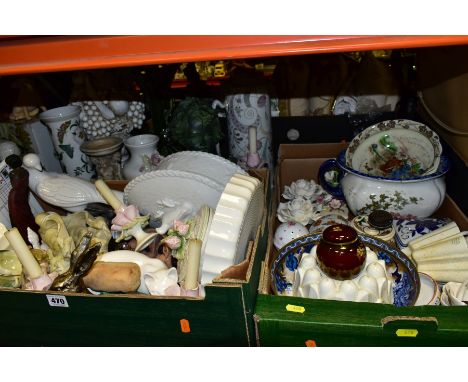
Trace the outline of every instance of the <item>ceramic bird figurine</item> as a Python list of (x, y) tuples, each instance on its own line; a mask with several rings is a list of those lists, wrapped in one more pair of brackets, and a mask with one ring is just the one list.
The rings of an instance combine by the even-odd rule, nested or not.
[[(23, 166), (29, 171), (29, 186), (33, 192), (46, 202), (64, 209), (71, 212), (77, 212), (85, 209), (87, 204), (96, 202), (107, 203), (96, 189), (93, 183), (82, 179), (64, 174), (53, 173), (44, 171), (41, 165), (39, 158), (36, 154), (28, 154), (23, 157)], [(114, 193), (119, 200), (123, 200), (123, 192), (114, 191)]]

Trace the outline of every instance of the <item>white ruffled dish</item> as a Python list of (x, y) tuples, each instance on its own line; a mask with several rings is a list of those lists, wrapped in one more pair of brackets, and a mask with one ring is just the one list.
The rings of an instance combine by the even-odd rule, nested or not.
[(190, 172), (204, 176), (223, 185), (227, 184), (233, 175), (237, 173), (242, 174), (247, 174), (241, 167), (226, 159), (217, 155), (199, 151), (182, 151), (170, 155), (164, 158), (158, 165), (158, 170), (176, 170)]
[(206, 247), (202, 253), (201, 268), (201, 285), (207, 284), (220, 275), (221, 271), (244, 260), (249, 240), (253, 240), (262, 215), (264, 201), (262, 183), (253, 177), (235, 174), (230, 180), (220, 198), (213, 217), (206, 240)]
[(139, 209), (141, 215), (149, 214), (154, 218), (162, 217), (162, 225), (158, 230), (165, 234), (165, 229), (171, 227), (173, 220), (185, 220), (193, 217), (203, 205), (207, 205), (211, 208), (215, 209), (217, 205), (224, 188), (222, 185), (203, 176), (183, 171), (161, 170), (157, 170), (140, 175), (133, 180), (125, 187), (124, 194), (124, 200), (126, 204), (135, 204)]

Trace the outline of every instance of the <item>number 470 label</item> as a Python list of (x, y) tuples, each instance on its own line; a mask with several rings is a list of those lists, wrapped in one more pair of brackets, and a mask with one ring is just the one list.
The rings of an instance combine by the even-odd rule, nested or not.
[(46, 295), (49, 305), (55, 307), (69, 307), (67, 300), (65, 296), (57, 295)]

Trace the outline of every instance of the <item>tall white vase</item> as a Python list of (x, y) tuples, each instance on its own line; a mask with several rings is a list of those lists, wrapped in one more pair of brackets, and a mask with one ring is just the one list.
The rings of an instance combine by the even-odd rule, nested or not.
[(231, 156), (239, 160), (243, 160), (249, 152), (249, 127), (256, 127), (257, 149), (261, 159), (267, 164), (269, 168), (273, 168), (272, 143), (271, 120), (270, 97), (266, 94), (236, 94), (226, 96), (227, 119), (229, 144)]
[(55, 149), (64, 172), (69, 175), (82, 178), (88, 180), (95, 174), (93, 166), (88, 157), (80, 150), (80, 146), (84, 141), (84, 134), (79, 125), (79, 116), (82, 109), (78, 106), (74, 106), (70, 105), (51, 109), (40, 114), (39, 115), (40, 120), (47, 125), (50, 131)]
[(157, 150), (157, 144), (159, 140), (158, 136), (150, 134), (140, 134), (142, 135), (133, 136), (125, 140), (124, 144), (130, 153), (130, 158), (123, 167), (123, 175), (125, 179), (130, 180), (146, 172), (155, 170), (161, 159), (159, 152)]

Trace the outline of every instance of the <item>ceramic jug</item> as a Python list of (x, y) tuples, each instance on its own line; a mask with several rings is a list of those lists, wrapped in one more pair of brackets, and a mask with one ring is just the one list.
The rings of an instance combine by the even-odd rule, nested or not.
[(158, 136), (150, 134), (143, 134), (127, 138), (123, 143), (130, 153), (130, 158), (123, 167), (123, 175), (125, 179), (130, 180), (146, 172), (155, 170), (161, 159), (161, 157), (157, 149), (157, 144), (159, 140)]
[(227, 96), (224, 104), (218, 101), (213, 102), (213, 108), (218, 106), (226, 109), (228, 129), (228, 133), (230, 156), (234, 158), (240, 163), (245, 162), (248, 154), (254, 144), (249, 145), (249, 139), (255, 135), (248, 132), (252, 127), (256, 128), (256, 149), (260, 157), (269, 168), (273, 167), (272, 148), (271, 116), (270, 99), (267, 94), (235, 94)]
[(84, 142), (84, 133), (79, 125), (79, 116), (82, 109), (78, 106), (74, 106), (70, 105), (51, 109), (40, 114), (39, 115), (40, 120), (46, 124), (50, 131), (55, 149), (64, 172), (71, 176), (78, 177), (88, 180), (95, 174), (94, 169), (86, 154), (82, 153), (79, 146)]

